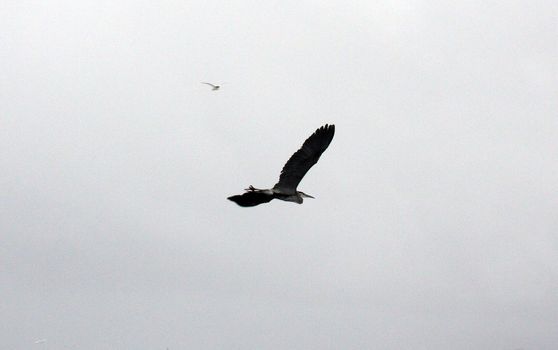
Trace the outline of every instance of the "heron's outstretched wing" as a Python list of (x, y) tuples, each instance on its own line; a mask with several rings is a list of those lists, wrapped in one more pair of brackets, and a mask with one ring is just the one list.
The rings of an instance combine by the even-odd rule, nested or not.
[(335, 125), (325, 125), (318, 129), (305, 141), (300, 149), (292, 155), (283, 168), (278, 183), (273, 187), (283, 193), (288, 194), (295, 193), (297, 186), (308, 171), (319, 159), (322, 153), (327, 149), (333, 138), (335, 130)]
[(243, 207), (250, 207), (269, 202), (273, 199), (273, 196), (271, 195), (255, 191), (248, 191), (241, 195), (236, 195), (226, 198)]

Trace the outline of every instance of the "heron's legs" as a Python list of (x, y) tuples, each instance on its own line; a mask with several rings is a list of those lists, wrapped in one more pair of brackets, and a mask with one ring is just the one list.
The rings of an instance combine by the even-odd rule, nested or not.
[(246, 189), (244, 190), (247, 191), (251, 191), (249, 192), (260, 191), (265, 191), (261, 189), (258, 189), (254, 187), (251, 185)]

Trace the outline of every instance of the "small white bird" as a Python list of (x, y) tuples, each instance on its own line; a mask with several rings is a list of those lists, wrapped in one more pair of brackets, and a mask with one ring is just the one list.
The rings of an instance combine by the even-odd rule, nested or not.
[(220, 85), (216, 85), (206, 82), (202, 82), (200, 83), (208, 85), (212, 87), (212, 91), (214, 91), (219, 90), (221, 86)]
[(37, 340), (33, 343), (38, 344), (46, 343), (47, 341), (47, 339), (41, 339)]

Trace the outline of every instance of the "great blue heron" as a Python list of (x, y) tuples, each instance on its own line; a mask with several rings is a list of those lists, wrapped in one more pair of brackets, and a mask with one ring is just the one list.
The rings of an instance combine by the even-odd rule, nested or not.
[(303, 198), (315, 198), (301, 191), (297, 191), (297, 186), (308, 171), (319, 159), (322, 153), (327, 149), (333, 138), (335, 130), (335, 125), (326, 125), (319, 128), (305, 141), (300, 149), (293, 154), (284, 166), (280, 175), (279, 182), (271, 189), (259, 189), (249, 186), (244, 194), (228, 197), (228, 199), (244, 207), (250, 207), (269, 202), (273, 199), (278, 199), (303, 204)]
[(200, 83), (205, 84), (211, 86), (213, 91), (218, 90), (219, 90), (221, 86), (220, 85), (216, 85), (211, 83), (206, 82), (202, 82)]

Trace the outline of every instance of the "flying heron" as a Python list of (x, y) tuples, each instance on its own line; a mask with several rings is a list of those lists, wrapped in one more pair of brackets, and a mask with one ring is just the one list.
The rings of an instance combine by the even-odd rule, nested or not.
[(279, 182), (271, 189), (259, 189), (249, 186), (244, 194), (228, 197), (228, 199), (243, 207), (250, 207), (269, 202), (273, 199), (276, 199), (303, 204), (303, 198), (315, 198), (301, 191), (297, 191), (297, 186), (308, 171), (313, 165), (317, 163), (322, 153), (327, 149), (333, 138), (335, 130), (335, 125), (326, 125), (319, 128), (305, 141), (300, 149), (293, 154), (284, 166), (280, 175)]
[(216, 85), (211, 83), (206, 82), (202, 82), (200, 83), (208, 85), (212, 87), (212, 91), (214, 91), (219, 90), (221, 86), (220, 85)]

